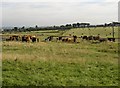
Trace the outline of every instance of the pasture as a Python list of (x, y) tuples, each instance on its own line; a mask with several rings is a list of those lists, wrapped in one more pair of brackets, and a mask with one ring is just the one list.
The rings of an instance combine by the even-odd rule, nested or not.
[[(85, 29), (70, 29), (72, 30), (62, 31), (53, 30), (49, 31), (41, 31), (21, 33), (16, 33), (19, 35), (29, 34), (38, 36), (40, 40), (40, 42), (32, 43), (33, 42), (28, 43), (19, 41), (3, 41), (2, 44), (2, 68), (3, 86), (34, 86), (118, 86), (119, 79), (118, 76), (118, 42), (112, 42), (92, 43), (87, 41), (83, 41), (79, 39), (78, 38), (79, 43), (69, 43), (52, 41), (48, 42), (43, 42), (44, 38), (48, 36), (54, 35), (56, 36), (73, 34), (79, 36), (83, 35), (80, 33), (83, 33), (84, 35), (88, 35)], [(102, 29), (98, 31), (95, 31), (97, 29), (92, 29), (95, 30), (90, 33), (100, 34), (102, 37), (106, 37), (106, 33), (111, 34), (111, 29), (110, 31), (108, 27), (105, 33), (105, 29), (100, 28)], [(115, 35), (116, 39), (118, 36), (118, 32), (116, 27), (115, 29)], [(3, 36), (7, 37), (7, 36), (15, 34), (13, 33), (9, 34), (4, 34)], [(110, 36), (112, 35), (107, 35)]]

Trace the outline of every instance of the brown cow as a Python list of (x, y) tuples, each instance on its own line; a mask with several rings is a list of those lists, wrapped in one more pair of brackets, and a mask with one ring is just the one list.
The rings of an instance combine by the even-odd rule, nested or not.
[(26, 35), (22, 36), (22, 42), (30, 42), (32, 37), (29, 35)]
[(77, 36), (73, 35), (74, 36), (71, 36), (63, 38), (62, 39), (63, 42), (76, 42)]

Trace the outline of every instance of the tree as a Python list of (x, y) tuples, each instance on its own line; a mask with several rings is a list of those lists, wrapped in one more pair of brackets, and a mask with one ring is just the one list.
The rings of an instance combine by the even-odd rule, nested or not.
[(14, 27), (13, 31), (14, 29), (14, 31), (18, 31), (18, 27)]
[(80, 23), (78, 23), (75, 25), (79, 28), (80, 27)]
[(71, 24), (67, 24), (65, 25), (66, 29), (71, 29), (72, 27), (72, 25)]
[(81, 25), (80, 23), (81, 27), (85, 28), (86, 23), (81, 23)]
[(72, 24), (73, 28), (76, 28), (78, 26), (76, 25), (78, 24), (74, 23)]
[(86, 23), (86, 26), (89, 27), (90, 25), (90, 23)]
[(38, 27), (36, 24), (35, 28), (37, 29)]
[(25, 26), (24, 26), (20, 29), (25, 29)]

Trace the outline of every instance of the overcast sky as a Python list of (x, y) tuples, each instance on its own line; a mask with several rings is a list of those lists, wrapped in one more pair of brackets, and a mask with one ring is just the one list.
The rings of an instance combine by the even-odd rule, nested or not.
[(0, 4), (0, 10), (2, 7), (2, 13), (0, 17), (2, 20), (2, 25), (5, 26), (26, 26), (36, 26), (34, 25), (43, 26), (60, 25), (68, 23), (83, 22), (88, 22), (92, 24), (99, 24), (107, 22), (118, 21), (118, 1), (120, 0), (3, 0), (2, 4)]

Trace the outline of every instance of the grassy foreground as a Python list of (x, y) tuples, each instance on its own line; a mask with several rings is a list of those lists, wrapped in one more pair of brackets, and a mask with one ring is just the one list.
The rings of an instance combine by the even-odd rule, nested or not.
[(46, 42), (32, 43), (12, 42), (3, 42), (3, 55), (2, 53), (3, 59), (2, 63), (3, 65), (3, 75), (2, 73), (3, 81), (3, 86), (26, 86), (30, 85), (43, 86), (85, 86), (118, 86), (118, 80), (119, 82), (118, 75), (118, 44), (116, 43), (111, 42), (96, 44), (92, 44), (89, 42), (85, 41), (77, 44), (68, 43), (54, 42)]

